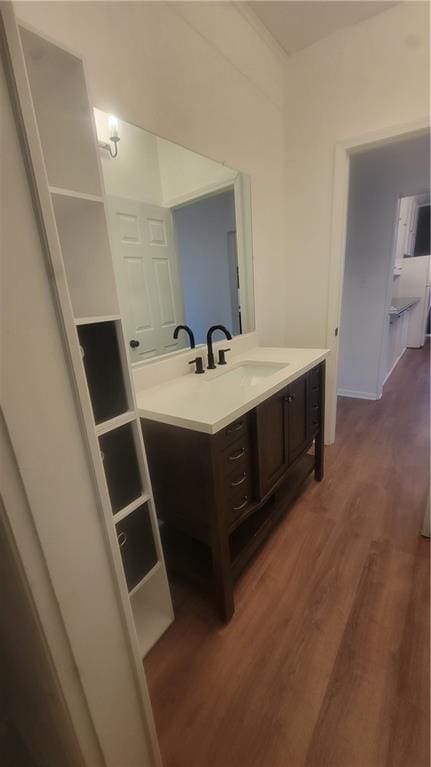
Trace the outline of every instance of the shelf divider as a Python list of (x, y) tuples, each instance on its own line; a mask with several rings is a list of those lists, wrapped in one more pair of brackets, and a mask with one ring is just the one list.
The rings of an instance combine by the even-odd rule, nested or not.
[(102, 196), (72, 190), (54, 186), (49, 186), (49, 192), (53, 195), (57, 195), (95, 202), (103, 204), (104, 200)]
[(115, 523), (119, 522), (142, 505), (147, 502), (151, 500), (151, 495), (147, 493), (143, 493), (129, 504), (125, 507), (113, 515), (114, 524)]
[(79, 326), (80, 325), (95, 324), (103, 322), (121, 321), (121, 315), (107, 315), (105, 316), (97, 316), (81, 317), (75, 318), (75, 325)]
[(136, 413), (129, 410), (113, 418), (99, 424), (95, 428), (97, 436), (100, 436), (119, 427), (129, 423), (136, 420)]

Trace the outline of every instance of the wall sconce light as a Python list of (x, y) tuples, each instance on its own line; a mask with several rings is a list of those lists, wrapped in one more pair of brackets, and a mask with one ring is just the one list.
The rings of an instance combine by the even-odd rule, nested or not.
[(116, 158), (118, 154), (118, 143), (120, 139), (118, 128), (118, 120), (115, 116), (111, 115), (109, 118), (109, 140), (114, 146), (113, 150), (111, 143), (100, 141), (98, 143), (99, 147), (107, 150), (112, 158)]

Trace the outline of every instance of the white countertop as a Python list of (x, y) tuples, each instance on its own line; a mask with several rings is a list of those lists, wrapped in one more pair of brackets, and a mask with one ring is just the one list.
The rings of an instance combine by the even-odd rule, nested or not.
[(393, 298), (389, 310), (389, 316), (398, 316), (402, 313), (416, 304), (421, 300), (419, 297), (404, 297), (400, 298)]
[[(234, 420), (247, 412), (329, 356), (329, 350), (321, 349), (308, 349), (257, 347), (231, 358), (226, 366), (219, 366), (213, 371), (207, 371), (202, 375), (196, 375), (194, 371), (157, 386), (136, 392), (137, 404), (140, 417), (210, 434), (214, 434)], [(232, 376), (223, 381), (223, 375), (247, 363), (283, 365), (280, 369), (253, 382), (232, 380)]]

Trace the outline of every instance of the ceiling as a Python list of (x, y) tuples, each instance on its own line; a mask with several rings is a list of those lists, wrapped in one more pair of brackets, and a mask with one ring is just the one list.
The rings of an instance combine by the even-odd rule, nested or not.
[(269, 0), (246, 3), (288, 55), (312, 44), (337, 30), (364, 20), (388, 9), (397, 3), (393, 2), (376, 2), (367, 0), (355, 1), (345, 1), (341, 0), (331, 1), (322, 0), (318, 1), (306, 0), (280, 0), (276, 2)]

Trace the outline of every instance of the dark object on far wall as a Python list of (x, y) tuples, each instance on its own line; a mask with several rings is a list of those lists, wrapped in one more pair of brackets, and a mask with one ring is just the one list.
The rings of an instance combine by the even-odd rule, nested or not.
[(417, 226), (414, 252), (414, 256), (422, 256), (431, 254), (430, 230), (431, 205), (424, 205), (419, 207), (418, 214)]

